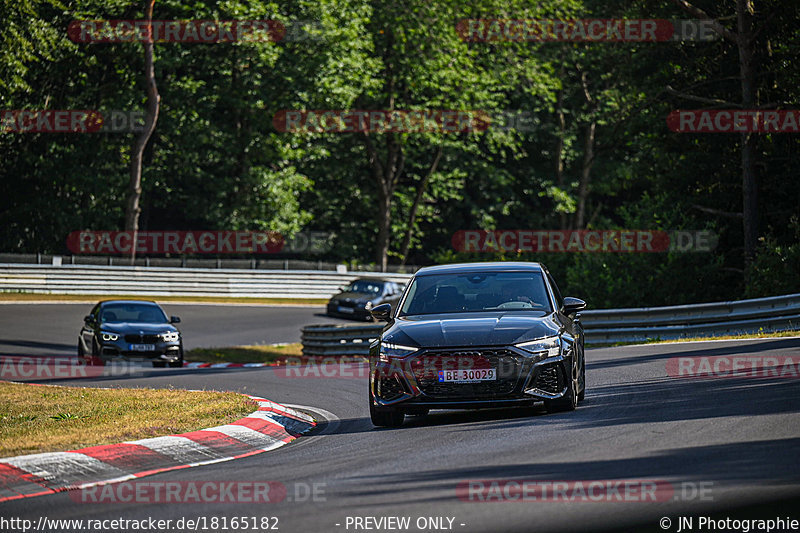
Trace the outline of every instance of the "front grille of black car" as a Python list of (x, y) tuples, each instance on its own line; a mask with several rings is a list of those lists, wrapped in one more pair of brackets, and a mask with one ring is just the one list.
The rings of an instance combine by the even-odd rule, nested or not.
[(533, 387), (550, 394), (558, 394), (563, 390), (565, 385), (562, 373), (559, 370), (557, 364), (551, 364), (539, 368), (533, 382)]
[[(509, 349), (480, 349), (468, 351), (433, 351), (420, 355), (410, 363), (420, 390), (426, 395), (434, 398), (451, 399), (493, 398), (513, 394), (524, 365), (524, 358)], [(457, 361), (459, 366), (463, 365), (478, 368), (487, 362), (496, 371), (497, 379), (492, 381), (469, 383), (439, 382), (438, 370), (441, 370), (441, 360)], [(471, 366), (470, 361), (476, 361)]]
[(351, 308), (355, 308), (357, 306), (356, 302), (352, 301), (348, 301), (340, 300), (336, 302), (338, 306)]
[(154, 344), (160, 342), (160, 337), (157, 335), (152, 335), (148, 334), (144, 335), (137, 335), (129, 334), (124, 336), (127, 343), (144, 344)]

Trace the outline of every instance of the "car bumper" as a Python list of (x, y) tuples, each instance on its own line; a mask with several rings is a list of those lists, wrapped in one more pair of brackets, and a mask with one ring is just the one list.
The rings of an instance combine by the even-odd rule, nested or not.
[(352, 309), (352, 312), (341, 311), (341, 306), (335, 305), (327, 305), (326, 311), (328, 315), (333, 316), (366, 320), (371, 319), (372, 317), (370, 312), (364, 308), (345, 308), (348, 309)]
[[(402, 359), (394, 359), (387, 363), (371, 358), (370, 387), (371, 394), (378, 407), (410, 407), (448, 409), (464, 409), (530, 405), (536, 402), (561, 398), (567, 393), (569, 372), (573, 355), (571, 350), (564, 351), (561, 355), (549, 357), (545, 354), (531, 354), (512, 346), (462, 350), (426, 350)], [(497, 377), (494, 381), (474, 383), (444, 383), (434, 378), (437, 371), (436, 357), (443, 357), (450, 353), (479, 354), (484, 365), (495, 369)]]
[(100, 346), (100, 356), (105, 359), (119, 359), (129, 361), (177, 362), (181, 356), (181, 347), (180, 342), (158, 342), (152, 344), (153, 349), (143, 351), (131, 349), (131, 344), (123, 341), (115, 341), (109, 342), (103, 341)]

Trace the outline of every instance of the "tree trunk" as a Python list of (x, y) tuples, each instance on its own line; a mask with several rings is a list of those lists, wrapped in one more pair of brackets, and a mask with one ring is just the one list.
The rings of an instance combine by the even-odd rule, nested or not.
[[(563, 155), (564, 139), (566, 132), (566, 125), (563, 107), (563, 101), (564, 91), (563, 88), (557, 91), (556, 110), (556, 119), (558, 126), (558, 131), (555, 150), (555, 163), (556, 185), (560, 190), (564, 191), (564, 166)], [(559, 214), (560, 229), (564, 230), (567, 229), (567, 224), (568, 220), (567, 213), (561, 211)], [(563, 69), (562, 71), (562, 81), (563, 79)]]
[(596, 132), (596, 124), (597, 102), (590, 94), (586, 72), (581, 72), (581, 83), (585, 98), (589, 107), (589, 121), (585, 127), (584, 138), (584, 150), (578, 194), (577, 210), (576, 211), (574, 228), (579, 230), (584, 228), (586, 215), (586, 206), (591, 178), (591, 173), (595, 156), (594, 151)]
[(378, 152), (369, 134), (364, 135), (367, 152), (370, 166), (372, 170), (373, 178), (377, 185), (378, 209), (378, 235), (376, 245), (376, 262), (381, 272), (386, 272), (388, 267), (388, 255), (391, 233), (391, 209), (393, 195), (404, 165), (404, 156), (401, 145), (396, 142), (393, 133), (386, 133), (386, 160), (385, 164), (381, 162)]
[[(745, 110), (754, 109), (757, 99), (756, 82), (757, 74), (754, 67), (755, 45), (755, 33), (753, 29), (753, 9), (751, 0), (736, 0), (737, 31), (733, 33), (702, 10), (692, 5), (686, 0), (673, 0), (680, 8), (697, 18), (711, 22), (711, 27), (725, 39), (737, 45), (739, 60), (741, 93), (741, 107)], [(751, 133), (741, 132), (741, 149), (743, 209), (744, 272), (748, 272), (756, 253), (758, 234), (758, 205), (757, 184), (755, 172), (756, 162), (757, 136)]]
[(406, 264), (407, 258), (418, 208), (421, 203), (431, 177), (436, 172), (443, 150), (440, 145), (433, 161), (426, 174), (420, 182), (417, 187), (415, 199), (411, 207), (407, 223), (406, 231), (404, 237), (401, 247), (401, 266)]
[[(154, 46), (151, 38), (143, 41), (145, 64), (145, 78), (147, 97), (145, 125), (143, 130), (134, 141), (132, 148), (129, 185), (125, 219), (125, 230), (133, 233), (133, 243), (131, 249), (131, 264), (135, 263), (139, 216), (141, 211), (140, 204), (142, 189), (141, 183), (143, 154), (149, 140), (155, 128), (159, 111), (160, 95), (158, 94), (154, 72)], [(151, 23), (155, 0), (146, 0), (146, 20)], [(152, 27), (149, 34), (152, 37)]]
[[(745, 270), (746, 274), (755, 257), (758, 237), (758, 199), (757, 183), (755, 174), (756, 134), (749, 132), (741, 132), (741, 150), (743, 201), (743, 219)], [(750, 0), (737, 0), (737, 23), (739, 62), (741, 78), (742, 108), (746, 110), (754, 108), (756, 99), (755, 82), (755, 75), (753, 65), (754, 49), (753, 20), (753, 12)]]
[(578, 194), (578, 199), (575, 220), (575, 229), (584, 229), (585, 221), (586, 205), (589, 192), (589, 187), (594, 159), (594, 147), (596, 131), (596, 122), (594, 118), (586, 126), (585, 130), (584, 151)]

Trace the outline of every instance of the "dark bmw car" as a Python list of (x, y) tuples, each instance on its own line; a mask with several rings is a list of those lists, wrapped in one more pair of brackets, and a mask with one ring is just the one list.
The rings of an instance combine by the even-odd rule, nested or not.
[(152, 362), (153, 366), (183, 366), (183, 346), (180, 332), (173, 324), (180, 322), (179, 317), (168, 317), (156, 302), (142, 301), (112, 300), (99, 302), (85, 318), (78, 340), (78, 356), (89, 364), (103, 364), (111, 359), (134, 360), (144, 360)]
[(327, 315), (367, 320), (372, 320), (371, 310), (375, 307), (387, 303), (395, 306), (402, 294), (403, 286), (395, 282), (388, 280), (369, 278), (360, 278), (353, 281), (330, 299), (327, 305)]
[(374, 317), (389, 321), (380, 337), (370, 348), (370, 373), (369, 404), (372, 423), (378, 426), (400, 426), (406, 414), (423, 416), (431, 409), (444, 409), (524, 406), (543, 401), (548, 412), (574, 410), (585, 393), (584, 333), (576, 314), (587, 305), (581, 300), (562, 296), (547, 269), (539, 263), (499, 262), (448, 265), (423, 268), (414, 275), (396, 309), (384, 304), (372, 310)]

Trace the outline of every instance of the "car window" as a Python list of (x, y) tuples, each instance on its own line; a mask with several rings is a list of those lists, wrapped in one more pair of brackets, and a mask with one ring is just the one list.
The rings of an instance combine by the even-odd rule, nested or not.
[(541, 272), (480, 272), (472, 273), (428, 275), (414, 278), (408, 296), (405, 300), (400, 311), (400, 316), (443, 313), (485, 311), (499, 311), (517, 309), (544, 312), (551, 312), (552, 308)]
[(358, 293), (379, 295), (382, 294), (383, 288), (383, 284), (365, 280), (354, 280), (346, 289), (346, 291)]
[(563, 305), (563, 298), (557, 285), (551, 275), (548, 272), (547, 276), (555, 297), (556, 303), (560, 310)]
[(147, 323), (163, 323), (168, 322), (167, 318), (163, 311), (157, 306), (153, 305), (129, 303), (123, 304), (110, 304), (102, 307), (100, 317), (100, 322), (124, 322)]

